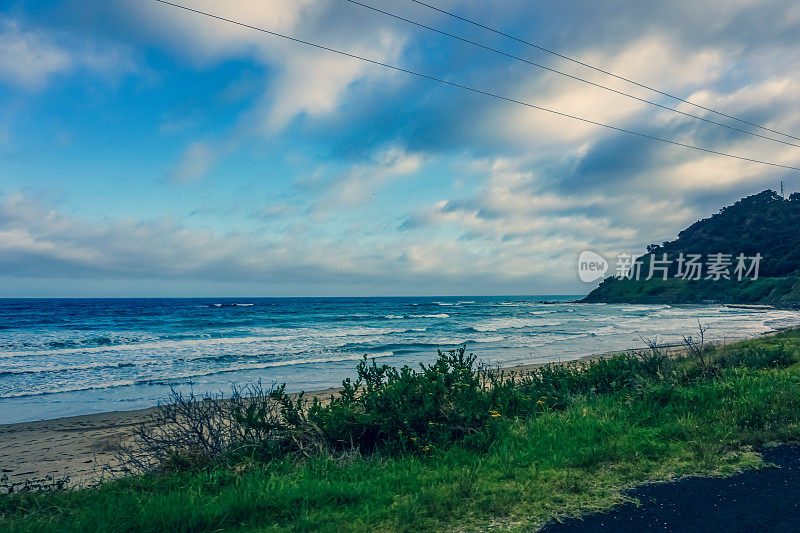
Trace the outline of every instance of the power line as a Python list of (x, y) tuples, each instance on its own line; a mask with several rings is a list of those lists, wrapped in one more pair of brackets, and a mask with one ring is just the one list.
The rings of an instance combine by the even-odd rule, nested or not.
[(800, 145), (787, 141), (749, 131), (709, 119), (649, 100), (573, 75), (500, 50), (421, 23), (364, 3), (356, 0), (344, 0), (351, 3), (391, 17), (472, 45), (528, 64), (571, 79), (648, 104), (688, 117), (760, 138), (795, 147), (800, 148)]
[(433, 81), (504, 101), (547, 112), (556, 115), (617, 131), (634, 135), (649, 139), (713, 154), (764, 165), (800, 171), (800, 168), (796, 167), (739, 156), (655, 136), (618, 127), (580, 117), (500, 95), (443, 79), (346, 52), (308, 41), (209, 13), (165, 0), (153, 0), (160, 3), (257, 31), (309, 46), (366, 62)]
[(420, 0), (409, 0), (433, 10), (492, 32), (574, 63), (643, 88), (662, 95), (718, 115), (767, 131), (788, 137), (800, 141), (799, 137), (757, 124), (690, 101), (658, 89), (622, 76), (562, 54), (553, 50), (517, 37), (497, 29), (437, 7)]

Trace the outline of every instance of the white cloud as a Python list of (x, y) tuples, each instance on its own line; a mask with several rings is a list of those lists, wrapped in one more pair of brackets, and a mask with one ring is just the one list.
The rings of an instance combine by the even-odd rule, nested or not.
[[(711, 83), (721, 75), (721, 68), (727, 58), (719, 51), (714, 49), (690, 50), (663, 36), (650, 35), (628, 42), (624, 48), (616, 50), (599, 50), (594, 48), (574, 54), (588, 64), (600, 65), (612, 72), (621, 73), (630, 78), (677, 93), (689, 87)], [(646, 113), (656, 109), (648, 104), (603, 89), (531, 67), (532, 71), (512, 88), (514, 98), (546, 108), (601, 123), (622, 127)], [(616, 133), (599, 126), (556, 115), (537, 109), (528, 109), (503, 103), (495, 111), (498, 116), (494, 135), (502, 135), (514, 144), (531, 143), (547, 146), (569, 143), (576, 146)], [(558, 69), (588, 80), (650, 101), (659, 100), (658, 95), (592, 71), (562, 63), (554, 65)], [(663, 102), (672, 107), (672, 102)]]
[[(192, 230), (169, 218), (151, 220), (113, 219), (91, 224), (24, 196), (15, 194), (0, 200), (0, 276), (35, 276), (41, 278), (183, 280), (250, 283), (323, 283), (327, 286), (366, 283), (381, 291), (410, 284), (431, 289), (446, 283), (468, 287), (471, 280), (488, 275), (498, 284), (548, 273), (556, 259), (571, 249), (559, 240), (540, 240), (521, 246), (512, 243), (492, 248), (457, 241), (436, 239), (421, 242), (412, 236), (400, 234), (367, 244), (344, 229), (332, 236), (322, 236), (311, 226), (291, 225), (284, 234), (269, 238), (245, 232), (218, 233), (207, 230)], [(555, 277), (570, 279), (568, 273), (562, 272)]]
[[(317, 119), (337, 112), (350, 87), (357, 83), (375, 83), (392, 77), (392, 73), (359, 60), (289, 41), (255, 30), (153, 2), (128, 1), (128, 10), (150, 29), (154, 38), (168, 41), (182, 56), (192, 58), (199, 65), (212, 64), (233, 59), (247, 58), (269, 70), (270, 75), (254, 104), (240, 115), (237, 126), (230, 132), (220, 132), (217, 144), (223, 148), (211, 150), (207, 145), (193, 144), (182, 157), (175, 175), (179, 181), (196, 181), (208, 170), (212, 160), (220, 156), (213, 151), (232, 152), (254, 136), (276, 135), (299, 115)], [(273, 1), (247, 0), (222, 4), (213, 0), (193, 0), (185, 3), (188, 7), (260, 28), (314, 41), (380, 61), (395, 61), (401, 52), (406, 39), (379, 24), (367, 25), (348, 18), (340, 18), (337, 25), (331, 25), (328, 20), (340, 5), (334, 5), (331, 12), (328, 0), (277, 0)]]
[(284, 234), (271, 238), (244, 232), (219, 233), (208, 230), (193, 230), (168, 217), (146, 221), (121, 218), (92, 223), (62, 213), (46, 204), (17, 193), (0, 199), (0, 275), (79, 278), (138, 277), (149, 279), (180, 279), (257, 282), (322, 281), (372, 278), (379, 272), (394, 271), (384, 257), (362, 250), (344, 235), (321, 239), (310, 234), (311, 229), (294, 226), (287, 228)]
[[(266, 34), (160, 3), (129, 0), (126, 8), (141, 19), (143, 24), (200, 62), (215, 62), (237, 56), (259, 55), (263, 58), (271, 58), (279, 41)], [(277, 32), (293, 32), (302, 20), (323, 8), (327, 1), (316, 2), (312, 0), (272, 0), (265, 2), (258, 0), (243, 0), (221, 3), (215, 0), (190, 0), (182, 3), (187, 7)]]
[[(211, 63), (244, 57), (253, 59), (277, 75), (264, 90), (260, 103), (242, 118), (247, 122), (242, 128), (273, 134), (279, 131), (295, 117), (302, 114), (317, 117), (336, 111), (348, 87), (358, 80), (374, 80), (386, 77), (387, 73), (378, 67), (350, 58), (283, 39), (247, 28), (169, 6), (148, 2), (129, 2), (129, 9), (154, 28), (159, 39), (168, 34), (171, 44), (200, 63)], [(257, 27), (321, 43), (380, 61), (396, 60), (405, 40), (380, 24), (364, 25), (354, 19), (340, 18), (336, 27), (327, 21), (340, 6), (334, 6), (329, 10), (329, 1), (295, 0), (276, 0), (265, 3), (259, 0), (244, 0), (223, 5), (213, 0), (196, 0), (184, 3), (189, 7)]]
[[(467, 198), (439, 201), (424, 208), (409, 219), (406, 228), (416, 236), (456, 234), (462, 254), (469, 253), (468, 268), (499, 274), (508, 278), (546, 274), (557, 280), (571, 276), (574, 259), (581, 250), (590, 249), (610, 254), (639, 252), (648, 243), (674, 237), (674, 232), (691, 222), (697, 213), (678, 200), (667, 200), (632, 191), (621, 196), (587, 191), (574, 191), (570, 195), (549, 190), (547, 180), (533, 172), (524, 169), (530, 163), (523, 160), (498, 159), (482, 163), (486, 176), (484, 185)], [(418, 245), (414, 255), (422, 265), (432, 265), (435, 247)], [(460, 255), (453, 253), (448, 258)]]
[[(318, 117), (336, 111), (348, 87), (357, 80), (364, 78), (374, 79), (384, 76), (385, 72), (379, 67), (356, 59), (318, 50), (291, 52), (292, 60), (285, 63), (283, 74), (265, 98), (264, 126), (268, 132), (274, 133), (280, 130), (296, 116), (306, 114), (312, 117)], [(367, 50), (350, 49), (352, 53), (365, 55), (379, 61), (391, 60), (398, 55), (402, 41), (387, 33), (377, 38), (378, 46)]]
[(97, 42), (85, 39), (78, 39), (71, 35), (28, 27), (17, 20), (0, 16), (0, 78), (30, 90), (41, 89), (56, 75), (68, 73), (81, 69), (104, 76), (112, 78), (138, 70), (129, 49), (114, 44)]
[(320, 213), (335, 209), (351, 207), (362, 203), (387, 183), (399, 177), (410, 175), (420, 169), (422, 162), (422, 157), (418, 154), (409, 154), (404, 149), (397, 147), (390, 147), (377, 152), (369, 163), (355, 165), (349, 171), (328, 183), (321, 197), (315, 204), (314, 211)]
[(204, 177), (215, 162), (218, 156), (215, 149), (206, 142), (198, 141), (189, 145), (184, 152), (176, 169), (172, 172), (171, 176), (174, 181), (181, 183), (187, 183), (196, 181)]
[(51, 75), (69, 70), (74, 66), (74, 59), (68, 52), (58, 47), (42, 32), (23, 30), (16, 20), (0, 19), (0, 76), (14, 83), (30, 89), (36, 89), (44, 86)]

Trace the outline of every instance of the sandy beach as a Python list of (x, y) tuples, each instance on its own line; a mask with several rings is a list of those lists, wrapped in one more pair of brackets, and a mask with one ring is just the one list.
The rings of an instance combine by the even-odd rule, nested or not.
[[(107, 479), (118, 471), (115, 467), (115, 449), (130, 439), (134, 427), (146, 420), (156, 407), (146, 409), (100, 413), (46, 420), (0, 425), (0, 476), (7, 475), (7, 483), (19, 483), (28, 480), (38, 481), (50, 476), (57, 480), (69, 475), (69, 485), (78, 487), (90, 485)], [(308, 398), (326, 398), (340, 389), (326, 389), (305, 393)]]
[[(26, 480), (44, 480), (48, 475), (57, 480), (69, 476), (69, 486), (87, 486), (103, 480), (114, 474), (114, 448), (130, 439), (134, 427), (144, 421), (154, 408), (93, 414), (30, 422), (0, 425), (0, 476), (7, 475), (7, 483), (20, 483)], [(642, 352), (642, 347), (628, 350), (588, 355), (562, 364), (573, 364), (626, 352)], [(340, 389), (334, 388), (307, 392), (306, 397), (328, 398)], [(505, 368), (504, 370), (523, 373), (542, 366), (548, 363), (536, 363)], [(680, 351), (680, 346), (664, 346), (665, 350), (674, 353)]]

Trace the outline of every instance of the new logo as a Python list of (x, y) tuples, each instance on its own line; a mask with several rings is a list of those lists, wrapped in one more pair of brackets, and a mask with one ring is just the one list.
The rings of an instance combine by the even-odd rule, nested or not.
[(582, 282), (589, 283), (597, 280), (603, 278), (608, 269), (608, 263), (605, 258), (594, 252), (586, 250), (581, 253), (578, 259), (578, 273)]

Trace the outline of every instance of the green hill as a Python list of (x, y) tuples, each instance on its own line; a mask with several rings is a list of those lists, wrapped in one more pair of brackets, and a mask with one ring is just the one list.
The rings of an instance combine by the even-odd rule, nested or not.
[[(763, 304), (786, 306), (800, 306), (800, 193), (794, 193), (786, 200), (770, 189), (760, 193), (746, 197), (708, 218), (698, 221), (679, 233), (676, 240), (648, 246), (646, 254), (637, 260), (640, 275), (639, 279), (608, 277), (582, 301), (589, 302), (652, 303), (698, 303), (709, 302)], [(681, 279), (687, 273), (680, 260), (699, 253), (705, 263), (711, 254), (729, 254), (730, 266), (727, 270), (728, 279), (706, 279), (709, 271), (704, 271), (699, 279)], [(760, 253), (761, 258), (758, 264), (758, 279), (752, 279), (753, 273), (739, 277), (736, 273), (737, 257), (741, 254), (750, 259)], [(656, 271), (652, 279), (647, 280), (654, 258), (657, 264), (666, 266), (668, 279), (664, 280), (662, 271)], [(744, 266), (751, 267), (752, 259)]]

